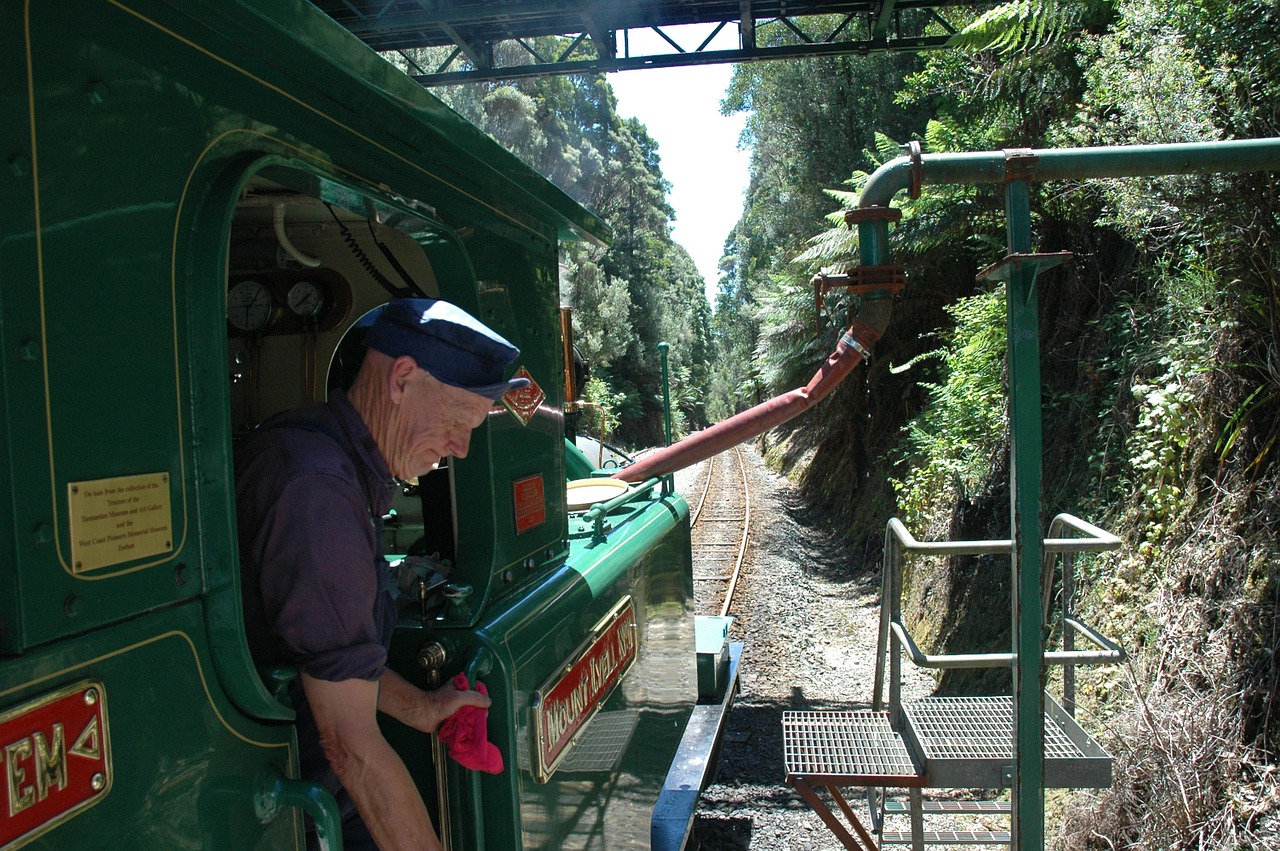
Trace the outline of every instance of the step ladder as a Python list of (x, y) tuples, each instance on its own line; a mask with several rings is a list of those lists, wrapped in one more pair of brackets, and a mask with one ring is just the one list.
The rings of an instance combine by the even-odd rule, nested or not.
[[(1010, 541), (917, 542), (896, 519), (890, 521), (886, 542), (880, 636), (872, 708), (828, 711), (789, 711), (783, 715), (784, 753), (787, 780), (849, 851), (877, 851), (890, 845), (909, 845), (916, 851), (931, 845), (1010, 845), (1010, 829), (924, 830), (925, 815), (1007, 819), (1012, 808), (1007, 800), (929, 800), (923, 794), (929, 789), (1005, 790), (1012, 785), (1015, 716), (1010, 696), (933, 697), (904, 701), (901, 696), (901, 657), (926, 668), (995, 667), (1011, 665), (1011, 654), (931, 656), (920, 651), (901, 619), (901, 559), (903, 551), (943, 555), (1009, 552)], [(1124, 657), (1123, 650), (1076, 619), (1071, 609), (1074, 590), (1072, 553), (1117, 548), (1120, 542), (1112, 535), (1069, 515), (1059, 515), (1051, 525), (1044, 552), (1062, 555), (1064, 590), (1062, 612), (1063, 650), (1044, 653), (1045, 661), (1067, 667), (1065, 702), (1074, 704), (1074, 665), (1119, 663)], [(1044, 694), (1044, 788), (1104, 788), (1111, 784), (1111, 758), (1049, 693)], [(865, 791), (867, 819), (861, 819), (842, 790), (851, 788)], [(908, 817), (910, 830), (886, 830), (887, 817)], [(1074, 650), (1074, 635), (1082, 635), (1098, 649), (1083, 651)], [(906, 801), (888, 799), (888, 790), (906, 791)], [(887, 662), (888, 700), (884, 706)], [(1060, 537), (1064, 531), (1084, 537)]]

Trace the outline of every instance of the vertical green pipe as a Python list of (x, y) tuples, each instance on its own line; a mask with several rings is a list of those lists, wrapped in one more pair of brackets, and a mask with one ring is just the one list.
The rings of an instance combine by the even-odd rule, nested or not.
[[(658, 346), (660, 357), (662, 384), (665, 444), (667, 446), (671, 446), (673, 437), (672, 426), (668, 357), (669, 346), (668, 342), (660, 342)], [(663, 477), (663, 485), (662, 494), (667, 495), (674, 491), (674, 477), (672, 473)]]
[[(1006, 283), (1008, 359), (1010, 382), (1009, 414), (1011, 437), (1011, 498), (1013, 630), (1013, 710), (1015, 722), (1012, 839), (1013, 851), (1027, 851), (1044, 848), (1042, 654), (1041, 574), (1042, 540), (1039, 521), (1042, 455), (1038, 314), (1035, 264), (1013, 261)], [(1031, 253), (1029, 185), (1025, 180), (1013, 180), (1006, 184), (1006, 223), (1009, 255)]]
[(660, 355), (665, 437), (665, 445), (670, 446), (672, 442), (672, 426), (669, 381), (668, 358), (669, 344), (661, 341), (658, 345)]
[(885, 264), (889, 263), (888, 240), (888, 222), (883, 220), (873, 220), (859, 223), (859, 262), (861, 266), (867, 267)]

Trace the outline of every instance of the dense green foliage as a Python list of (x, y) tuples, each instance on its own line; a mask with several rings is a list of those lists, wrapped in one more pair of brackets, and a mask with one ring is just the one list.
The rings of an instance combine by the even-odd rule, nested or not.
[[(710, 306), (704, 294), (704, 282), (687, 252), (670, 238), (672, 216), (656, 144), (640, 123), (617, 116), (615, 95), (603, 76), (545, 77), (513, 84), (471, 84), (434, 90), (447, 103), (608, 222), (615, 236), (608, 249), (578, 243), (564, 246), (561, 303), (572, 308), (576, 344), (592, 368), (582, 426), (622, 446), (656, 445), (663, 436), (659, 342), (669, 343), (673, 427), (678, 435), (706, 424), (705, 403), (714, 355)], [(422, 50), (408, 57), (392, 56), (394, 60), (431, 68), (434, 53)], [(555, 47), (550, 40), (535, 40), (542, 51)]]
[[(1062, 802), (1055, 829), (1061, 848), (1261, 848), (1277, 836), (1280, 670), (1274, 653), (1280, 597), (1280, 272), (1280, 201), (1275, 174), (1218, 177), (1078, 181), (1035, 186), (1032, 214), (1037, 251), (1074, 251), (1072, 265), (1043, 275), (1040, 284), (1045, 463), (1044, 515), (1066, 510), (1118, 532), (1126, 547), (1078, 566), (1086, 618), (1130, 649), (1132, 662), (1083, 677), (1082, 708), (1117, 759), (1113, 790)], [(1280, 6), (1263, 0), (1017, 0), (973, 19), (947, 50), (916, 58), (848, 58), (740, 68), (724, 106), (749, 110), (753, 166), (750, 197), (727, 254), (715, 328), (732, 351), (713, 387), (771, 394), (801, 384), (831, 348), (852, 302), (828, 299), (829, 318), (817, 318), (805, 281), (821, 265), (838, 270), (857, 262), (856, 236), (834, 215), (822, 229), (820, 214), (853, 205), (867, 173), (897, 153), (895, 140), (918, 139), (928, 152), (1180, 142), (1280, 136)], [(1002, 198), (996, 188), (930, 187), (916, 201), (896, 200), (905, 215), (890, 237), (896, 261), (906, 264), (910, 282), (874, 360), (813, 413), (772, 437), (772, 460), (793, 474), (810, 499), (826, 505), (870, 570), (877, 570), (884, 519), (897, 512), (920, 539), (994, 539), (1010, 534), (1003, 291), (975, 281), (975, 272), (1004, 255)], [(986, 558), (916, 566), (907, 592), (918, 631), (937, 652), (972, 652), (1009, 646), (1001, 616), (1010, 591), (1007, 562)], [(999, 678), (944, 678), (943, 690), (1001, 687)]]

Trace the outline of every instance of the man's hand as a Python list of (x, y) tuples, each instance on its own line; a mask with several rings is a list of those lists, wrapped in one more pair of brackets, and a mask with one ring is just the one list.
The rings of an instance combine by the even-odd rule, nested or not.
[(431, 691), (425, 691), (411, 684), (393, 671), (387, 668), (379, 682), (378, 709), (409, 726), (426, 733), (435, 733), (442, 722), (463, 707), (470, 705), (486, 708), (492, 703), (488, 697), (473, 690), (462, 691), (456, 688), (451, 682)]

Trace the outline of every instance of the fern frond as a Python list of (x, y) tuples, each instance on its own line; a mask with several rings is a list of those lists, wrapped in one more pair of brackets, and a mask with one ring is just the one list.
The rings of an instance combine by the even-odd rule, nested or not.
[(880, 165), (895, 158), (901, 154), (901, 146), (897, 141), (882, 133), (876, 131), (875, 136), (875, 152), (876, 160)]
[(858, 233), (841, 227), (834, 227), (820, 233), (808, 240), (809, 247), (790, 261), (794, 264), (819, 264), (848, 263), (858, 255)]
[(947, 45), (969, 52), (992, 51), (1002, 55), (1032, 52), (1060, 39), (1066, 33), (1078, 25), (1082, 18), (1083, 8), (1089, 5), (1078, 0), (1014, 0), (986, 11), (949, 40)]
[(860, 192), (829, 189), (822, 189), (824, 194), (840, 203), (842, 209), (852, 209), (856, 208)]

